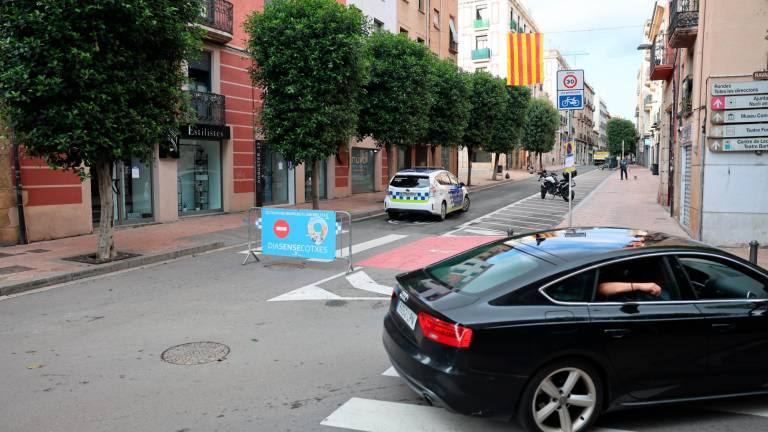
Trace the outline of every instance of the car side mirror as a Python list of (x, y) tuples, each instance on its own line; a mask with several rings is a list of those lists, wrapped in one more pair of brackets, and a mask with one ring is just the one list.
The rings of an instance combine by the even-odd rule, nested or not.
[(460, 187), (465, 187), (466, 185), (465, 183), (461, 182), (459, 183)]

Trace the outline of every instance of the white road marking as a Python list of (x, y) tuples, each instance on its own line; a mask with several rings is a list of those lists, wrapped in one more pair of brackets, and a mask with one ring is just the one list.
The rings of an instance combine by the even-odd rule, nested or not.
[(359, 398), (352, 398), (323, 420), (322, 425), (368, 432), (399, 432), (408, 431), (431, 432), (463, 432), (467, 431), (502, 432), (510, 432), (510, 425), (505, 422), (460, 415), (452, 413), (440, 408)]
[(269, 302), (286, 301), (295, 301), (318, 300), (332, 300), (341, 299), (341, 297), (335, 294), (314, 285), (310, 285), (289, 292), (268, 300)]
[(346, 276), (346, 278), (354, 288), (363, 290), (388, 296), (392, 294), (393, 288), (388, 286), (381, 285), (376, 282), (363, 271), (361, 270)]
[(468, 233), (489, 236), (498, 235), (506, 235), (506, 231), (505, 231), (486, 229), (467, 228), (463, 230), (463, 231)]
[(381, 374), (384, 376), (400, 377), (399, 376), (399, 375), (395, 369), (393, 368), (395, 367), (390, 367)]

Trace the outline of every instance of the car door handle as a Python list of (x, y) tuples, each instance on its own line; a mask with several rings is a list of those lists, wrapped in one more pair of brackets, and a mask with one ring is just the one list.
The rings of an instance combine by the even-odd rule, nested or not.
[(722, 333), (722, 332), (726, 332), (731, 330), (735, 328), (735, 324), (725, 323), (716, 323), (711, 325), (713, 329)]
[(613, 338), (622, 338), (631, 332), (630, 331), (629, 329), (607, 329), (603, 332), (607, 335)]

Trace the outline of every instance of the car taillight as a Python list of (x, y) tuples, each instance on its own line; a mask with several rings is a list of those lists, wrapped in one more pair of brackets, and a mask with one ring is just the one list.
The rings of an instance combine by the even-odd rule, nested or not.
[(429, 339), (442, 344), (464, 349), (469, 348), (473, 333), (472, 329), (456, 324), (452, 324), (434, 317), (421, 311), (418, 315), (418, 319), (423, 335)]

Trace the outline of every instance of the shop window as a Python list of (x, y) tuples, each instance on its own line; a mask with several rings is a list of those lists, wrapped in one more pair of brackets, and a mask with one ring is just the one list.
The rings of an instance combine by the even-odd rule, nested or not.
[(180, 139), (177, 180), (178, 210), (180, 215), (221, 210), (222, 204), (221, 142), (212, 140), (198, 140)]
[(475, 150), (473, 153), (472, 162), (475, 163), (489, 163), (492, 161), (492, 157), (491, 153), (486, 152), (482, 150)]

